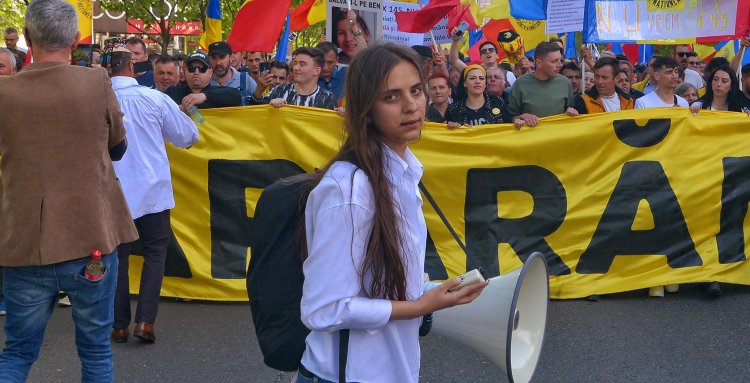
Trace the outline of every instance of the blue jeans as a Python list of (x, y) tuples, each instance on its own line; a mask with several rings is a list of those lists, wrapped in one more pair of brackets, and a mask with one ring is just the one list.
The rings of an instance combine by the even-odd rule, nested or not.
[(106, 270), (104, 277), (99, 281), (90, 281), (83, 276), (83, 270), (90, 257), (43, 266), (11, 267), (3, 267), (4, 294), (7, 306), (7, 314), (4, 327), (6, 338), (5, 348), (0, 355), (0, 383), (25, 381), (32, 365), (38, 358), (47, 323), (56, 305), (59, 290), (67, 293), (72, 304), (72, 314), (75, 325), (75, 339), (78, 353), (82, 366), (82, 382), (114, 382), (114, 372), (109, 334), (114, 320), (113, 303), (116, 286), (118, 266), (118, 259), (116, 251), (101, 257)]
[(297, 376), (295, 383), (336, 383), (318, 377), (316, 376), (312, 378), (308, 378), (304, 376), (298, 371)]

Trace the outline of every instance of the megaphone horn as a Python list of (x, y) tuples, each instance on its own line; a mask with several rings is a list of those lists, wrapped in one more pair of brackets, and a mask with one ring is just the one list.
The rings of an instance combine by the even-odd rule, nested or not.
[(478, 298), (471, 303), (438, 311), (433, 314), (432, 331), (457, 341), (478, 351), (491, 360), (507, 374), (509, 382), (529, 382), (534, 374), (541, 352), (546, 324), (549, 287), (547, 264), (543, 255), (536, 251), (526, 261), (523, 267), (514, 271), (491, 279), (489, 284)]

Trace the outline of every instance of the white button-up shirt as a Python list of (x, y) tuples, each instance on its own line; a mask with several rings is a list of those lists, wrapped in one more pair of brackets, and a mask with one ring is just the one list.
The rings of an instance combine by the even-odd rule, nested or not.
[[(312, 331), (307, 338), (302, 364), (309, 370), (322, 378), (333, 381), (338, 381), (338, 329), (350, 329), (349, 349), (345, 380), (360, 382), (417, 382), (419, 378), (420, 354), (418, 335), (421, 318), (390, 321), (392, 306), (390, 300), (369, 298), (362, 288), (359, 275), (373, 223), (374, 199), (372, 187), (365, 173), (348, 162), (336, 162), (309, 196), (305, 213), (308, 256), (304, 264), (305, 279), (301, 304), (302, 321)], [(426, 238), (427, 233), (418, 186), (424, 168), (408, 148), (404, 160), (387, 147), (383, 145), (385, 173), (389, 182), (398, 220), (396, 224), (402, 233), (404, 249), (401, 255), (406, 268), (407, 299), (417, 300), (427, 286), (423, 280)], [(369, 287), (371, 276), (367, 274), (365, 285)]]
[(113, 88), (123, 112), (128, 146), (122, 159), (113, 163), (116, 174), (119, 179), (133, 219), (149, 214), (160, 212), (175, 207), (172, 188), (170, 168), (164, 141), (168, 141), (181, 148), (187, 148), (199, 139), (199, 132), (192, 120), (179, 110), (178, 106), (167, 96), (159, 91), (140, 86), (133, 77), (116, 76), (111, 79)]

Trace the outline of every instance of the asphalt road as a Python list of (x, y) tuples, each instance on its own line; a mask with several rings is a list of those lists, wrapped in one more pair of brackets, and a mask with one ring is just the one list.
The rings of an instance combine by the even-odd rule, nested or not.
[[(695, 285), (681, 287), (680, 293), (661, 298), (648, 298), (644, 290), (606, 296), (600, 303), (577, 300), (550, 302), (544, 347), (533, 382), (750, 382), (750, 286), (725, 286), (721, 299), (711, 300)], [(264, 366), (254, 334), (248, 305), (235, 303), (179, 302), (166, 298), (162, 301), (157, 327), (158, 342), (151, 345), (134, 342), (113, 345), (117, 382), (289, 382), (291, 374), (280, 374)], [(422, 365), (421, 382), (507, 382), (503, 372), (484, 357), (459, 344), (436, 335), (422, 339)], [(49, 324), (41, 356), (30, 373), (29, 382), (77, 382), (80, 378), (80, 367), (75, 350), (70, 309), (57, 308)]]

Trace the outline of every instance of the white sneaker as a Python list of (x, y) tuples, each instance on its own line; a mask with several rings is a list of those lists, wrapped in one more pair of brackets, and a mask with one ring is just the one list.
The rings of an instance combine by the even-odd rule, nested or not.
[(649, 290), (649, 296), (656, 297), (664, 297), (664, 286), (654, 286), (656, 287), (651, 287)]
[(679, 290), (679, 284), (668, 284), (670, 285), (665, 285), (664, 288), (667, 293), (677, 293)]
[(58, 306), (63, 307), (71, 307), (72, 305), (70, 301), (68, 296), (66, 294), (66, 296), (58, 300)]

